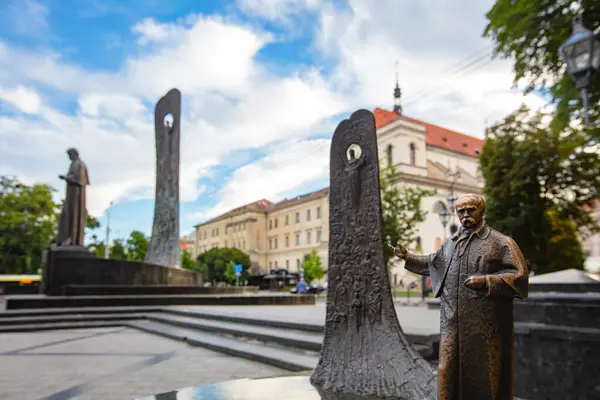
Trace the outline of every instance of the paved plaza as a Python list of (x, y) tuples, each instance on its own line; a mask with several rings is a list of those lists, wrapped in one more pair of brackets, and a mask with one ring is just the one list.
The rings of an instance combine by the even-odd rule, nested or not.
[[(29, 333), (6, 333), (0, 335), (0, 400), (124, 399), (130, 399), (149, 394), (164, 392), (179, 388), (202, 385), (243, 378), (289, 375), (293, 373), (263, 364), (226, 355), (128, 328), (108, 328), (33, 332)], [(174, 308), (271, 320), (288, 321), (322, 325), (325, 319), (326, 306), (323, 301), (314, 306), (219, 306), (173, 307)], [(431, 310), (422, 305), (407, 306), (396, 301), (396, 313), (405, 332), (415, 334), (439, 334), (439, 310)]]
[(290, 372), (256, 362), (229, 356), (127, 328), (107, 328), (88, 330), (53, 331), (1, 334), (0, 342), (0, 399), (5, 400), (120, 399), (132, 399), (143, 395), (166, 392), (174, 389), (242, 378), (290, 375)]

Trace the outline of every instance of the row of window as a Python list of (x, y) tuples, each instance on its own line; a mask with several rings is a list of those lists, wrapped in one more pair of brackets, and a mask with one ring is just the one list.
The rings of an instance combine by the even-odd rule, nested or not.
[[(239, 241), (233, 241), (231, 242), (231, 246), (232, 248), (236, 248), (242, 250), (246, 250), (246, 242), (245, 240), (241, 241), (237, 240)], [(224, 243), (224, 247), (226, 248), (230, 247), (228, 245), (228, 240), (225, 240)]]
[[(278, 268), (278, 261), (273, 261), (275, 262), (270, 261), (269, 263), (269, 267), (270, 269), (274, 268)], [(300, 259), (296, 259), (296, 266), (297, 270), (300, 270), (301, 264), (301, 263)], [(290, 264), (290, 260), (285, 260), (285, 267), (289, 272)]]
[[(416, 146), (415, 144), (411, 142), (409, 146), (410, 154), (410, 164), (412, 165), (416, 165)], [(393, 156), (392, 158), (393, 146), (389, 143), (386, 149), (386, 153), (388, 165), (393, 165)]]
[[(244, 223), (240, 223), (232, 225), (232, 228), (233, 232), (241, 231), (246, 229), (246, 222), (242, 222)], [(211, 237), (218, 237), (219, 235), (219, 229), (218, 227), (216, 228), (212, 228), (211, 231)], [(208, 230), (204, 230), (203, 233), (203, 239), (207, 239)], [(225, 234), (229, 233), (228, 232), (229, 226), (225, 226)]]
[[(269, 229), (277, 228), (278, 226), (278, 218), (274, 218), (269, 220)], [(319, 206), (320, 207), (316, 207), (316, 218), (319, 219), (321, 218), (321, 207)], [(306, 212), (306, 221), (310, 221), (311, 219), (311, 209), (307, 209)], [(300, 223), (300, 212), (296, 212), (295, 215), (295, 223)], [(285, 215), (285, 226), (289, 226), (289, 215)]]
[[(269, 250), (273, 250), (278, 248), (278, 237), (269, 238)], [(306, 231), (306, 244), (308, 245), (312, 244), (312, 231)], [(295, 237), (295, 245), (300, 247), (301, 243), (301, 234), (296, 232)], [(320, 243), (322, 239), (322, 231), (317, 229), (316, 234), (316, 243)], [(290, 236), (285, 234), (285, 247), (288, 248), (290, 247)]]

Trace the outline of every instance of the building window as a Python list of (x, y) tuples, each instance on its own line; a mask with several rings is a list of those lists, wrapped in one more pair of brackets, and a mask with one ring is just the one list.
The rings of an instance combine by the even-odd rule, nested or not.
[(274, 267), (277, 268), (278, 266), (278, 262), (276, 261), (274, 261)]
[(290, 270), (289, 269), (289, 260), (286, 260), (286, 269)]
[(219, 236), (219, 228), (216, 228), (216, 236)]
[[(225, 234), (229, 233), (228, 232), (228, 226), (226, 226), (225, 229)], [(234, 230), (235, 232), (235, 229)]]
[(289, 225), (289, 215), (286, 215), (285, 218), (285, 224), (286, 226)]
[(286, 248), (289, 247), (289, 236), (285, 236), (285, 246)]
[(242, 250), (243, 248), (245, 251), (246, 247), (246, 243), (244, 239), (243, 244)]
[(296, 259), (296, 265), (298, 270), (300, 270), (301, 263), (300, 265), (300, 259)]
[(416, 147), (414, 143), (410, 143), (409, 150), (410, 148), (410, 162), (412, 165), (416, 165)]
[(279, 227), (278, 226), (278, 220), (279, 219), (275, 218), (274, 225), (275, 228)]
[(317, 243), (320, 243), (322, 238), (322, 234), (320, 230), (317, 230), (316, 235), (316, 239)]
[(277, 249), (278, 245), (278, 239), (276, 238), (274, 238), (274, 248)]
[(269, 249), (272, 249), (273, 247), (272, 239), (270, 237), (269, 242)]
[(272, 268), (272, 262), (269, 262), (269, 268)]
[(316, 218), (319, 219), (321, 218), (321, 207), (317, 207), (316, 210)]
[(225, 247), (227, 248), (228, 246), (228, 241), (226, 240), (225, 239), (224, 246)]
[(273, 227), (273, 221), (271, 220), (269, 220), (269, 229), (272, 229)]
[(207, 239), (207, 231), (204, 231), (204, 239)]
[(311, 233), (309, 230), (307, 233), (307, 244), (311, 244)]
[(307, 213), (306, 220), (309, 221), (311, 220), (311, 211), (312, 210), (308, 209), (306, 215)]
[(392, 166), (393, 164), (393, 155), (392, 157), (393, 151), (393, 146), (390, 144), (389, 143), (386, 149), (386, 154), (388, 166)]
[(300, 234), (296, 234), (296, 238), (295, 243), (296, 241), (296, 246), (299, 246), (300, 244)]
[(296, 223), (299, 223), (300, 221), (300, 213), (298, 212), (296, 212)]

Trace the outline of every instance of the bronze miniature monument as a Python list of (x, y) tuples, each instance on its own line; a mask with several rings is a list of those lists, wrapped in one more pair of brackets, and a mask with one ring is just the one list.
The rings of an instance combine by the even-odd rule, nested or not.
[(86, 201), (86, 186), (90, 184), (87, 168), (84, 162), (80, 159), (78, 149), (71, 148), (66, 151), (71, 162), (67, 175), (59, 175), (59, 178), (66, 181), (66, 193), (59, 221), (59, 227), (56, 242), (57, 246), (73, 246), (84, 247), (84, 237), (87, 220)]
[(157, 102), (155, 110), (156, 171), (155, 205), (152, 232), (145, 262), (154, 264), (173, 267), (180, 265), (179, 224), (179, 184), (180, 150), (181, 94), (179, 90), (173, 88)]
[(397, 318), (391, 293), (389, 274), (383, 257), (384, 245), (380, 191), (377, 141), (374, 116), (369, 110), (359, 110), (340, 123), (332, 138), (330, 161), (330, 230), (327, 309), (324, 337), (319, 363), (310, 379), (323, 399), (345, 399), (362, 398), (422, 400), (435, 399), (436, 388), (435, 371), (410, 345), (404, 335)]
[(481, 196), (470, 194), (459, 197), (456, 206), (456, 212), (462, 226), (456, 233), (449, 238), (435, 254), (424, 256), (409, 253), (400, 243), (394, 254), (406, 261), (405, 268), (414, 273), (430, 276), (435, 297), (441, 297), (441, 328), (440, 357), (438, 371), (438, 400), (478, 399), (513, 400), (513, 298), (526, 298), (528, 293), (528, 269), (524, 258), (517, 244), (510, 238), (490, 228), (484, 221), (485, 201)]

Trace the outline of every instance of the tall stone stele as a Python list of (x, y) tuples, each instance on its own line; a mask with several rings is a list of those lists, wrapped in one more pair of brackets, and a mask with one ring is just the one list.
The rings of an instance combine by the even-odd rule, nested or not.
[(330, 229), (327, 308), (324, 339), (319, 362), (310, 379), (323, 399), (348, 400), (352, 399), (423, 400), (436, 399), (436, 372), (409, 344), (398, 322), (391, 293), (389, 274), (384, 258), (384, 239), (382, 227), (382, 210), (380, 192), (377, 142), (374, 115), (368, 110), (359, 110), (340, 123), (332, 138), (330, 161)]
[(178, 89), (172, 89), (156, 103), (155, 114), (156, 168), (156, 186), (154, 218), (151, 238), (145, 262), (172, 267), (180, 266), (179, 226), (179, 180), (180, 158), (181, 94)]

